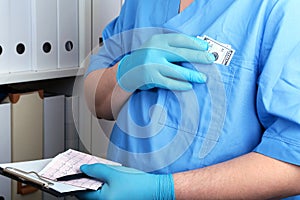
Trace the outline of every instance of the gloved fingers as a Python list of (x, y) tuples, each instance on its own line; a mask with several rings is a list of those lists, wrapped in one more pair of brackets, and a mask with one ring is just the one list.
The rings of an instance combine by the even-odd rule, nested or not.
[(208, 49), (208, 42), (198, 38), (182, 34), (178, 34), (174, 33), (176, 34), (165, 34), (165, 36), (169, 45), (169, 46), (177, 48), (183, 48), (196, 50), (203, 51), (207, 51)]
[(187, 81), (197, 83), (205, 83), (207, 79), (206, 75), (196, 70), (189, 69), (175, 64), (170, 63), (165, 66), (160, 68), (160, 74), (166, 77), (168, 77), (174, 79)]
[(165, 57), (168, 61), (173, 62), (194, 62), (206, 64), (209, 64), (215, 61), (215, 58), (213, 54), (207, 52), (208, 48), (208, 42), (203, 40), (196, 37), (192, 37), (187, 35), (175, 33), (169, 34), (160, 34), (152, 36), (151, 39), (144, 43), (137, 51), (140, 50), (139, 56), (143, 55), (146, 59), (147, 55), (151, 55), (150, 58), (155, 57)]
[(138, 88), (141, 90), (148, 90), (154, 88), (154, 87), (166, 89), (173, 90), (181, 91), (190, 90), (193, 88), (192, 84), (186, 81), (178, 80), (170, 78), (162, 77), (159, 82), (160, 83), (152, 83), (148, 82), (148, 83)]
[(114, 176), (115, 170), (114, 170), (109, 166), (104, 164), (98, 163), (94, 164), (87, 165), (87, 164), (81, 166), (80, 169), (81, 171), (91, 177), (93, 177), (100, 180), (101, 181), (106, 182), (104, 183), (109, 183)]
[(160, 84), (156, 84), (156, 87), (172, 90), (182, 91), (191, 90), (193, 88), (192, 84), (186, 81), (178, 80), (169, 78), (167, 79), (163, 79)]
[(172, 53), (166, 54), (167, 55), (166, 57), (168, 61), (173, 62), (190, 62), (206, 64), (210, 64), (214, 62), (215, 60), (215, 59), (214, 55), (206, 51), (195, 50), (193, 49), (180, 48), (176, 47), (172, 47), (171, 50)]

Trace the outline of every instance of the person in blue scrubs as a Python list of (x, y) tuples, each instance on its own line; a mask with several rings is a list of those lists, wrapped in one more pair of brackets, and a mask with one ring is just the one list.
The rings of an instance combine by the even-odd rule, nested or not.
[[(244, 0), (158, 0), (152, 1), (126, 0), (118, 17), (108, 24), (103, 33), (104, 43), (98, 54), (92, 56), (85, 80), (85, 92), (90, 110), (99, 118), (116, 120), (111, 134), (107, 158), (122, 163), (124, 167), (116, 167), (98, 164), (81, 166), (81, 171), (104, 182), (103, 186), (99, 191), (82, 193), (79, 197), (86, 199), (243, 199), (260, 199), (283, 198), (300, 199), (296, 195), (300, 194), (300, 28), (299, 0), (266, 0), (262, 1)], [(206, 35), (236, 50), (229, 66), (214, 63), (215, 57), (207, 52), (208, 43), (196, 37)]]

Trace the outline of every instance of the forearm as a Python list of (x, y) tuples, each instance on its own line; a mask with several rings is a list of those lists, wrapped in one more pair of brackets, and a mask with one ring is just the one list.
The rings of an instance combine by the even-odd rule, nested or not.
[(115, 119), (121, 108), (128, 99), (130, 97), (131, 93), (126, 92), (119, 87), (116, 80), (116, 76), (117, 64), (115, 66), (108, 68), (95, 71), (91, 73), (86, 77), (84, 86), (85, 90), (85, 95), (88, 106), (92, 113), (99, 118), (108, 119)]
[(280, 198), (293, 195), (300, 193), (300, 186), (299, 182), (300, 178), (300, 168), (296, 166), (279, 161), (262, 155), (257, 153), (250, 153), (244, 156), (222, 163), (201, 169), (174, 174), (175, 191), (176, 199), (261, 199)]

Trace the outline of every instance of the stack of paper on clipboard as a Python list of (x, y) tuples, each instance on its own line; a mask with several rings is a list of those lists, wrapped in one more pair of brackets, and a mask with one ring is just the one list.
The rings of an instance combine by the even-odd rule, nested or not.
[(55, 196), (60, 197), (74, 194), (81, 191), (92, 190), (97, 190), (102, 186), (102, 182), (97, 180), (93, 179), (82, 178), (75, 181), (57, 181), (56, 179), (63, 176), (75, 174), (80, 173), (79, 167), (83, 164), (103, 163), (113, 165), (121, 165), (121, 164), (101, 158), (70, 149), (51, 159), (47, 159), (12, 163), (0, 164), (0, 174), (21, 182), (27, 184), (31, 185)]

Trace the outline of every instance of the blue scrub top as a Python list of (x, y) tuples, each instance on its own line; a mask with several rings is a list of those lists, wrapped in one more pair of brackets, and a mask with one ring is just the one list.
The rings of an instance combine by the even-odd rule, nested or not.
[(104, 39), (104, 45), (97, 55), (93, 55), (87, 74), (95, 70), (111, 66), (118, 61), (126, 54), (137, 48), (153, 34), (173, 32), (183, 33), (192, 36), (202, 36), (206, 35), (219, 41), (231, 45), (236, 51), (229, 67), (217, 64), (209, 65), (204, 65), (193, 63), (179, 63), (184, 67), (191, 68), (201, 71), (208, 76), (207, 84), (194, 84), (191, 91), (181, 92), (155, 88), (151, 90), (135, 92), (121, 110), (111, 135), (108, 156), (111, 159), (148, 172), (159, 173), (171, 173), (199, 168), (222, 162), (253, 151), (300, 166), (300, 31), (298, 24), (300, 17), (300, 0), (266, 0), (262, 1), (244, 0), (196, 0), (187, 8), (178, 15), (179, 0), (158, 0), (152, 1), (126, 0), (119, 16), (109, 24), (103, 32)]

